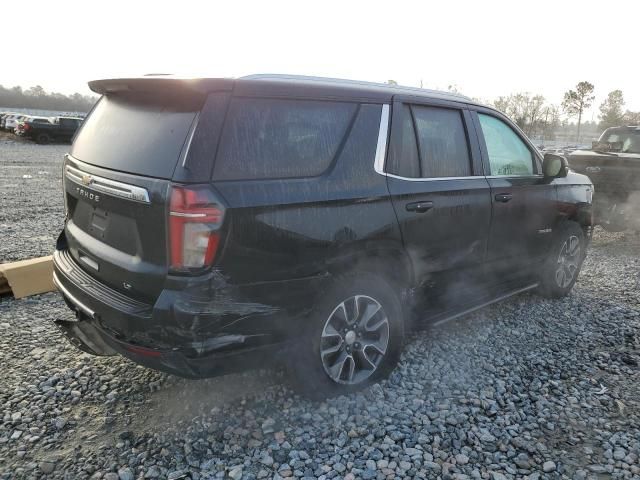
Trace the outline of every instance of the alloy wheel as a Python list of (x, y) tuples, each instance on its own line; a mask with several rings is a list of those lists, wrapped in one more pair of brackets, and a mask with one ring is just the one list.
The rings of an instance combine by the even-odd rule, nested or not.
[(581, 250), (579, 237), (572, 235), (562, 244), (557, 262), (557, 268), (555, 274), (556, 283), (561, 288), (567, 288), (574, 279), (579, 267)]
[(384, 310), (378, 301), (371, 297), (363, 295), (355, 295), (344, 300), (332, 311), (325, 323), (321, 336), (320, 353), (323, 366), (328, 376), (337, 383), (354, 385), (362, 382), (369, 378), (377, 369), (385, 356), (389, 345), (389, 320)]

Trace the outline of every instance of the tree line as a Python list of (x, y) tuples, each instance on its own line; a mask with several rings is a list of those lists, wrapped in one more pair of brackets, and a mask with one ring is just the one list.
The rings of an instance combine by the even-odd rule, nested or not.
[(55, 92), (47, 92), (39, 85), (24, 90), (19, 86), (7, 88), (0, 85), (0, 107), (7, 108), (23, 108), (41, 110), (49, 110), (73, 112), (88, 112), (97, 100), (97, 96), (85, 95), (78, 93), (67, 95)]
[[(559, 105), (549, 104), (543, 95), (524, 92), (501, 96), (489, 103), (515, 121), (528, 136), (541, 136), (545, 138), (554, 138), (556, 132), (568, 130), (570, 121), (575, 119), (577, 123), (576, 137), (579, 141), (583, 124), (583, 113), (593, 105), (595, 86), (589, 82), (581, 81), (575, 87), (565, 92), (563, 102)], [(0, 106), (6, 108), (28, 108), (42, 110), (51, 110), (81, 112), (88, 112), (97, 100), (97, 96), (77, 94), (67, 95), (55, 92), (47, 92), (40, 85), (24, 90), (19, 86), (7, 88), (0, 85)], [(619, 89), (610, 92), (599, 107), (599, 128), (603, 129), (613, 126), (635, 124), (640, 124), (640, 112), (634, 112), (624, 108), (625, 104), (623, 92)], [(456, 86), (449, 86), (449, 90), (457, 91)], [(388, 83), (397, 84), (394, 80), (388, 80)]]
[[(595, 86), (589, 82), (583, 81), (577, 84), (575, 88), (565, 92), (563, 100), (560, 105), (549, 104), (543, 95), (533, 95), (529, 93), (518, 93), (499, 97), (491, 103), (496, 108), (504, 113), (516, 122), (521, 129), (529, 136), (542, 136), (546, 138), (554, 138), (556, 132), (568, 130), (570, 120), (576, 120), (576, 139), (580, 140), (581, 128), (584, 124), (582, 115), (593, 105)], [(609, 92), (606, 98), (599, 106), (599, 122), (597, 126), (602, 130), (614, 126), (640, 124), (640, 112), (635, 112), (624, 108), (625, 104), (623, 92), (619, 89)]]

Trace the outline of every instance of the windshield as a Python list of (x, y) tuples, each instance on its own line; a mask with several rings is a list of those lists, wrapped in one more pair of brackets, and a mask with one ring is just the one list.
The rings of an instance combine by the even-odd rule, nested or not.
[(616, 148), (612, 148), (613, 151), (617, 151), (623, 153), (635, 153), (640, 154), (640, 130), (629, 130), (621, 131), (616, 131), (604, 132), (599, 142), (605, 142), (616, 146)]

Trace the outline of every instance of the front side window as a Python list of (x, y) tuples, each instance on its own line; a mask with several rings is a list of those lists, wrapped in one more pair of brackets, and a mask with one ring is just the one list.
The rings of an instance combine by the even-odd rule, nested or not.
[(335, 102), (270, 99), (238, 98), (231, 101), (214, 170), (214, 179), (221, 180), (256, 179), (304, 177), (319, 175), (329, 167), (340, 145), (356, 109), (356, 104)]
[(478, 115), (486, 145), (490, 167), (490, 174), (496, 176), (509, 176), (534, 175), (533, 160), (533, 154), (521, 138), (503, 121), (495, 117), (479, 113)]
[(413, 110), (417, 134), (420, 158), (421, 178), (456, 177), (471, 176), (471, 169), (469, 151), (466, 135), (460, 110), (433, 107), (413, 106)]

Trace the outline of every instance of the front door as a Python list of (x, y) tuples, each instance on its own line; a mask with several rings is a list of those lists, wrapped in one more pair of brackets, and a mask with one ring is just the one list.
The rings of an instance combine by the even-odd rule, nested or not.
[(479, 110), (474, 116), (482, 151), (486, 174), (491, 188), (492, 217), (487, 260), (491, 262), (498, 262), (509, 265), (534, 265), (546, 256), (553, 235), (557, 199), (555, 185), (543, 177), (540, 159), (534, 148), (519, 131), (510, 125), (507, 119), (490, 110)]

